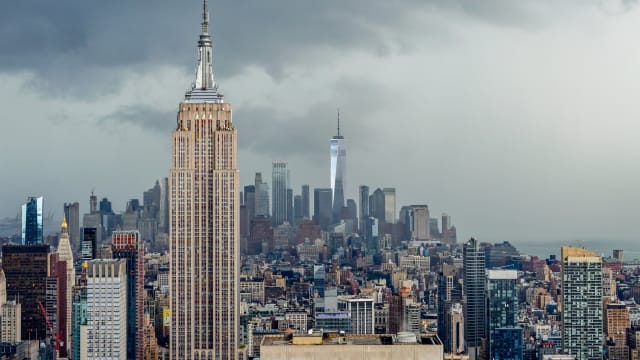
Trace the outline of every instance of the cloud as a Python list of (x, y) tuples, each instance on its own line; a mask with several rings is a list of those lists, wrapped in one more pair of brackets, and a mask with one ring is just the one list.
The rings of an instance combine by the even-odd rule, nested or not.
[(167, 120), (175, 116), (175, 111), (162, 111), (147, 105), (128, 105), (99, 119), (99, 123), (104, 126), (108, 127), (126, 124), (131, 125), (155, 132), (166, 134), (167, 128)]

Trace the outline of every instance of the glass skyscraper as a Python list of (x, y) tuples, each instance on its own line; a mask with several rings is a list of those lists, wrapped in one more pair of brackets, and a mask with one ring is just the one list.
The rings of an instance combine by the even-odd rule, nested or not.
[(282, 161), (274, 161), (272, 167), (272, 222), (275, 227), (287, 221), (288, 216), (287, 211), (287, 202), (288, 176), (287, 163)]
[(465, 338), (469, 352), (469, 356), (470, 360), (477, 359), (481, 343), (481, 339), (486, 336), (486, 317), (485, 294), (485, 254), (479, 243), (476, 239), (472, 238), (463, 247), (464, 288), (465, 300), (464, 304)]
[(333, 136), (330, 141), (330, 146), (331, 176), (330, 181), (332, 193), (332, 223), (336, 223), (340, 221), (342, 208), (345, 206), (345, 196), (344, 191), (345, 187), (346, 167), (346, 141), (340, 133), (339, 113), (338, 116), (338, 120), (337, 135)]
[(517, 282), (518, 275), (516, 270), (487, 270), (488, 321), (489, 349), (490, 359), (497, 359), (498, 352), (502, 359), (521, 359), (521, 353), (518, 358), (515, 353), (508, 354), (503, 351), (505, 346), (509, 348), (512, 344), (501, 341), (505, 336), (498, 336), (498, 333), (503, 334), (510, 334), (514, 335), (512, 331), (504, 330), (507, 328), (514, 328), (517, 324), (518, 305)]
[(22, 205), (22, 244), (27, 245), (36, 245), (43, 244), (43, 197), (30, 197), (26, 203)]

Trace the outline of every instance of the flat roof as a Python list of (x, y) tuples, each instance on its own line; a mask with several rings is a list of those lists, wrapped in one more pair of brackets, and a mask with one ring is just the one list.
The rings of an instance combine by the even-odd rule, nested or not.
[(262, 346), (289, 346), (317, 345), (334, 346), (355, 345), (422, 345), (443, 346), (436, 334), (414, 334), (406, 333), (397, 335), (395, 334), (357, 334), (317, 333), (319, 334), (287, 336), (283, 335), (268, 335), (263, 338)]

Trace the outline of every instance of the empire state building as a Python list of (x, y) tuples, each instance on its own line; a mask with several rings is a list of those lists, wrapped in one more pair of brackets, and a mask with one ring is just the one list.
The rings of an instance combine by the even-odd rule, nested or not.
[(212, 50), (212, 43), (208, 28), (209, 17), (205, 0), (203, 6), (201, 29), (198, 44), (198, 62), (195, 82), (179, 105), (176, 128), (172, 134), (172, 155), (169, 181), (170, 195), (170, 290), (171, 306), (170, 358), (202, 360), (215, 359), (238, 359), (239, 323), (239, 292), (237, 287), (239, 280), (239, 173), (237, 163), (237, 132), (232, 123), (231, 105), (225, 101), (224, 97), (214, 80)]

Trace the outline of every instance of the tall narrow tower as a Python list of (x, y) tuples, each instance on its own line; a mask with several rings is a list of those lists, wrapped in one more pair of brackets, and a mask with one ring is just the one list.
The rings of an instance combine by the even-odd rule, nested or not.
[(180, 103), (177, 118), (177, 126), (172, 135), (172, 154), (170, 176), (170, 286), (171, 308), (170, 359), (237, 359), (239, 330), (239, 292), (237, 288), (239, 281), (239, 173), (237, 163), (237, 132), (232, 123), (231, 105), (226, 100), (214, 81), (211, 38), (208, 32), (208, 12), (205, 0), (202, 17), (202, 29), (198, 43), (198, 64), (195, 84), (185, 95), (184, 101)]
[(333, 136), (330, 141), (331, 176), (332, 202), (332, 223), (336, 223), (340, 221), (342, 208), (345, 206), (345, 197), (344, 193), (346, 170), (346, 141), (340, 133), (340, 114), (338, 111), (337, 124), (337, 135)]

